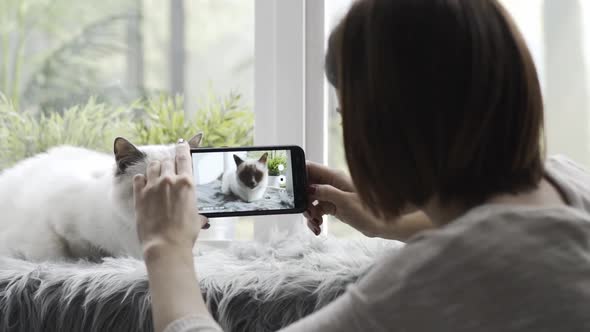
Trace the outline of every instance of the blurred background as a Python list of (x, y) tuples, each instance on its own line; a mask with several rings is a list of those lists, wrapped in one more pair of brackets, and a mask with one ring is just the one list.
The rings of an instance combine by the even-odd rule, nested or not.
[[(112, 151), (112, 141), (117, 135), (126, 137), (136, 144), (168, 144), (181, 137), (190, 137), (198, 131), (205, 132), (203, 146), (252, 146), (254, 126), (253, 101), (254, 69), (254, 0), (113, 0), (91, 1), (61, 0), (0, 0), (0, 170), (55, 145), (69, 144), (107, 152)], [(218, 222), (209, 234), (211, 238), (225, 238), (228, 233), (235, 238), (252, 239), (252, 220)]]
[[(255, 128), (254, 115), (255, 0), (108, 0), (96, 1), (62, 0), (0, 0), (0, 170), (55, 145), (70, 144), (110, 152), (114, 136), (125, 136), (137, 144), (158, 144), (174, 142), (178, 137), (189, 137), (196, 129), (205, 132), (205, 146), (251, 146)], [(587, 62), (590, 57), (590, 0), (500, 0), (513, 16), (532, 52), (542, 81), (547, 116), (546, 127), (549, 154), (562, 153), (586, 166), (590, 166), (590, 128), (588, 72)], [(334, 91), (325, 84), (327, 157), (330, 166), (346, 170), (341, 135), (340, 117), (335, 111)], [(325, 0), (324, 17), (325, 37), (351, 4), (351, 0)], [(233, 239), (252, 239), (252, 219), (227, 221), (225, 226)], [(330, 222), (329, 234), (352, 239), (361, 234), (338, 222)]]
[(254, 13), (254, 1), (228, 0), (172, 0), (168, 1), (146, 0), (107, 0), (99, 1), (49, 0), (2, 0), (0, 4), (1, 70), (0, 90), (19, 106), (62, 109), (88, 100), (89, 96), (97, 96), (101, 101), (128, 103), (136, 98), (160, 92), (184, 95), (187, 110), (197, 110), (199, 97), (205, 95), (212, 86), (217, 93), (226, 94), (231, 90), (239, 92), (245, 105), (252, 105), (253, 99)]

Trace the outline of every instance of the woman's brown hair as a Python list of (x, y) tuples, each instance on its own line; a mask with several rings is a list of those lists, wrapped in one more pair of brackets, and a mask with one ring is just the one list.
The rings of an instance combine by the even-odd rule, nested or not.
[(506, 10), (495, 0), (360, 0), (353, 4), (349, 12), (331, 34), (326, 59), (327, 77), (338, 91), (343, 121), (344, 140), (347, 162), (356, 187), (363, 201), (380, 216), (396, 216), (409, 204), (420, 206), (436, 196), (442, 203), (473, 205), (481, 203), (494, 194), (523, 192), (535, 188), (543, 175), (543, 155), (541, 145), (543, 121), (543, 105), (540, 87), (534, 63), (523, 38)]

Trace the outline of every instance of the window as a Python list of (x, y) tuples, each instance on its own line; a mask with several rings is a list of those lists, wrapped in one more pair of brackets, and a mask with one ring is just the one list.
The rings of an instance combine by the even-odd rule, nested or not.
[[(329, 166), (348, 172), (348, 169), (345, 157), (342, 134), (341, 117), (337, 110), (338, 103), (335, 89), (325, 80), (326, 87), (325, 90), (327, 121), (326, 135), (327, 137), (328, 151), (327, 162)], [(327, 0), (325, 3), (325, 41), (326, 45), (331, 31), (344, 15), (354, 0)], [(351, 227), (339, 221), (332, 217), (327, 217), (328, 225), (327, 231), (332, 235), (343, 238), (347, 238), (362, 237), (363, 235)]]
[[(198, 131), (204, 131), (206, 146), (251, 145), (254, 138), (254, 0), (114, 0), (92, 1), (58, 0), (1, 0), (0, 5), (0, 138), (0, 170), (55, 145), (70, 144), (110, 153), (115, 136), (123, 136), (138, 144), (172, 143), (179, 137), (188, 137)], [(203, 233), (202, 239), (252, 239), (253, 223), (248, 219), (237, 222), (220, 220), (212, 225), (211, 231)], [(159, 121), (149, 121), (149, 116), (156, 117)], [(170, 111), (178, 114), (166, 116)]]
[[(105, 0), (97, 2), (83, 2), (71, 0), (1, 0), (0, 6), (0, 170), (53, 145), (72, 144), (110, 152), (113, 136), (128, 136), (138, 143), (170, 142), (199, 126), (206, 134), (206, 145), (296, 144), (304, 147), (308, 158), (346, 171), (339, 114), (335, 110), (335, 94), (323, 76), (323, 59), (327, 35), (354, 0)], [(548, 153), (564, 153), (590, 168), (590, 115), (588, 111), (588, 68), (586, 62), (590, 53), (590, 3), (578, 0), (500, 0), (514, 16), (531, 49), (541, 75), (546, 104)], [(271, 229), (288, 232), (303, 230), (300, 216), (272, 216), (234, 220), (216, 220), (211, 231), (203, 233), (202, 239), (235, 239), (270, 238)], [(342, 223), (330, 221), (324, 231), (340, 237), (354, 237), (362, 235)], [(211, 112), (220, 112), (226, 102), (239, 113), (209, 121)], [(184, 115), (184, 121), (166, 121), (162, 114), (175, 111)], [(147, 113), (161, 120), (142, 124)]]
[(535, 59), (542, 83), (545, 103), (546, 130), (548, 154), (563, 154), (587, 167), (590, 167), (590, 124), (589, 97), (590, 87), (588, 83), (590, 51), (590, 5), (588, 1), (568, 0), (555, 2), (536, 0), (532, 1), (504, 0), (502, 2), (513, 15), (517, 23), (523, 32)]

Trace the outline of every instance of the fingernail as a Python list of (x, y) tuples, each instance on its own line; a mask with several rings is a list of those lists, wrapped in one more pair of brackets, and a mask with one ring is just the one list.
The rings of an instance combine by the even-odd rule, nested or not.
[(316, 235), (317, 235), (316, 228), (315, 224), (314, 226), (313, 223), (310, 221), (308, 221), (307, 225), (310, 230)]
[(183, 138), (179, 138), (177, 142), (179, 144), (180, 144), (184, 143), (184, 139)]
[(311, 185), (309, 186), (308, 186), (307, 190), (308, 194), (313, 194), (311, 195), (315, 194), (315, 193), (317, 190), (316, 186)]
[(321, 231), (322, 230), (318, 227), (315, 227), (314, 230), (315, 235), (318, 236), (320, 235)]

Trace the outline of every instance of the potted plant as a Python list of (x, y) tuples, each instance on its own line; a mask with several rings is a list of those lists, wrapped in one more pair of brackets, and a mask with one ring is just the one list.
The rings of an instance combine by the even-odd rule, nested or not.
[(280, 177), (282, 173), (286, 168), (286, 162), (287, 164), (286, 156), (282, 154), (277, 154), (273, 151), (271, 154), (267, 164), (268, 168), (269, 182), (269, 186), (276, 187), (280, 187)]

